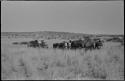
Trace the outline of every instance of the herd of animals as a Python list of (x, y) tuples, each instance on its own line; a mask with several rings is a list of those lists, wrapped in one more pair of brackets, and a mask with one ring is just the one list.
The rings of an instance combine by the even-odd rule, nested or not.
[[(92, 39), (86, 38), (88, 39), (81, 40), (83, 39), (71, 40), (65, 41), (58, 43), (53, 43), (53, 48), (56, 49), (56, 48), (61, 49), (80, 49), (85, 48), (85, 50), (87, 50), (100, 49), (103, 45), (104, 41), (98, 38)], [(43, 47), (41, 48), (49, 48), (47, 44), (44, 40), (31, 40), (33, 41), (23, 42), (13, 42), (13, 44), (16, 44), (27, 45), (27, 47), (39, 48)]]
[[(65, 41), (58, 43), (53, 43), (53, 48), (55, 49), (59, 48), (57, 49), (80, 49), (84, 48), (86, 52), (88, 50), (101, 49), (102, 46), (103, 48), (104, 42), (105, 40), (100, 39), (102, 38), (93, 38), (93, 39), (89, 37), (86, 37), (86, 39), (85, 37), (83, 41), (83, 39), (71, 40)], [(16, 44), (22, 45), (26, 45), (27, 47), (40, 48), (49, 48), (48, 44), (43, 40), (33, 40), (31, 41), (17, 42), (13, 42), (14, 45), (18, 45)], [(124, 40), (119, 38), (111, 38), (106, 40), (108, 43), (110, 41), (121, 42), (121, 45), (124, 45)]]

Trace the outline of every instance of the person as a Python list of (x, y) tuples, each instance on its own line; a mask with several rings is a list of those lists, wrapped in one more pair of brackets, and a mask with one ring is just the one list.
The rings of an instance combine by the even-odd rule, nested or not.
[(68, 47), (69, 48), (71, 48), (71, 42), (73, 41), (69, 40)]

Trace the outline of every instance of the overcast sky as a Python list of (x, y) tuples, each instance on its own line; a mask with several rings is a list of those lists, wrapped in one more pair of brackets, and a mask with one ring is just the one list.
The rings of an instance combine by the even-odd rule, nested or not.
[(74, 32), (96, 34), (123, 34), (124, 32), (124, 6), (123, 1), (3, 1), (1, 4), (1, 31), (4, 32), (21, 32), (40, 31), (55, 31)]

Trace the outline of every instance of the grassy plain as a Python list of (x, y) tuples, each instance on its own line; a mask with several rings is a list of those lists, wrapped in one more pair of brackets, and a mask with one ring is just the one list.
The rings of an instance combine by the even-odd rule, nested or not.
[(78, 50), (69, 50), (53, 49), (52, 47), (52, 43), (61, 41), (56, 39), (50, 40), (46, 40), (49, 45), (50, 48), (47, 49), (43, 48), (28, 48), (25, 46), (16, 45), (12, 45), (12, 42), (17, 41), (25, 41), (32, 40), (29, 38), (8, 38), (4, 37), (2, 38), (1, 39), (1, 68), (2, 80), (27, 80), (46, 80), (52, 80), (59, 79), (64, 80), (68, 79), (75, 80), (98, 80), (96, 79), (103, 80), (123, 80), (124, 78), (124, 46), (121, 46), (120, 43), (110, 42), (105, 42), (104, 46), (101, 48), (103, 49), (90, 51), (85, 52), (84, 49)]

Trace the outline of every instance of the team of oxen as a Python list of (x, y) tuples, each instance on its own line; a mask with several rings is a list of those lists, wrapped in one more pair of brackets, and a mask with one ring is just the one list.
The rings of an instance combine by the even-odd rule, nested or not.
[[(58, 43), (53, 43), (53, 48), (55, 49), (59, 48), (60, 49), (80, 49), (85, 48), (85, 50), (87, 50), (100, 49), (103, 45), (103, 41), (98, 38), (99, 39), (90, 39), (80, 40), (82, 39), (74, 40), (65, 41)], [(27, 45), (27, 47), (39, 48), (43, 47), (41, 48), (48, 48), (48, 47), (47, 43), (43, 40), (34, 40), (32, 41), (27, 42), (23, 42), (17, 43), (19, 42), (13, 42), (13, 44), (16, 44)]]
[(86, 50), (90, 49), (88, 50), (96, 49), (100, 49), (103, 45), (103, 41), (99, 39), (95, 39), (91, 40), (93, 39), (88, 40), (84, 40), (78, 39), (80, 40), (72, 40), (74, 41), (70, 40), (68, 42), (64, 41), (60, 43), (55, 43), (53, 44), (53, 48), (57, 48), (68, 49), (80, 49), (85, 48), (85, 50)]
[(39, 47), (40, 49), (40, 47), (44, 48), (48, 48), (48, 46), (45, 41), (44, 43), (44, 40), (31, 40), (33, 41), (25, 42), (13, 42), (13, 44), (18, 45), (16, 44), (21, 45), (27, 45), (27, 47), (31, 47), (35, 48)]

